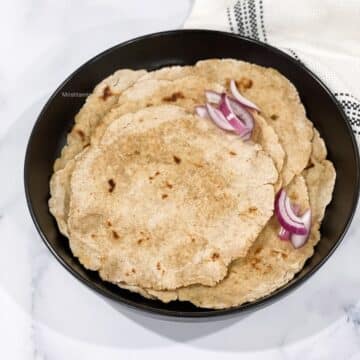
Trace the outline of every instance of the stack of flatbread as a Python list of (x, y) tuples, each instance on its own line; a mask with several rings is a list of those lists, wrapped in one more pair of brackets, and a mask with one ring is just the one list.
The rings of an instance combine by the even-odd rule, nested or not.
[[(224, 308), (235, 306), (261, 298), (287, 283), (301, 270), (320, 238), (319, 228), (334, 187), (335, 169), (327, 157), (325, 144), (307, 117), (295, 87), (276, 70), (232, 59), (212, 59), (199, 62), (193, 66), (169, 67), (154, 71), (119, 70), (96, 86), (76, 117), (74, 127), (68, 135), (67, 142), (55, 163), (50, 185), (51, 194), (49, 205), (61, 232), (68, 237), (72, 252), (87, 269), (98, 271), (102, 279), (149, 298), (164, 301), (189, 301), (199, 307)], [(250, 140), (244, 141), (238, 135), (221, 130), (211, 120), (195, 115), (194, 107), (206, 102), (204, 91), (228, 92), (230, 79), (235, 79), (242, 94), (261, 109), (253, 113), (255, 124)], [(278, 235), (280, 226), (274, 213), (275, 197), (280, 188), (285, 188), (293, 202), (299, 206), (301, 212), (311, 208), (312, 222), (309, 239), (303, 247), (295, 249), (289, 241), (280, 240)]]

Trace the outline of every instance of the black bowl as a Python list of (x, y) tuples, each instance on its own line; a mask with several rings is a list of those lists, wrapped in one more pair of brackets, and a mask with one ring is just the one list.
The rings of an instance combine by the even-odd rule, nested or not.
[[(269, 304), (305, 281), (326, 261), (340, 243), (350, 223), (356, 207), (359, 190), (359, 156), (355, 140), (345, 115), (333, 95), (320, 80), (300, 63), (278, 49), (253, 40), (228, 33), (202, 30), (179, 30), (148, 35), (123, 43), (104, 52), (87, 62), (65, 80), (50, 98), (40, 114), (34, 127), (28, 144), (25, 162), (25, 187), (28, 205), (34, 222), (38, 231), (46, 245), (63, 266), (82, 282), (103, 295), (136, 308), (170, 316), (185, 317), (204, 317), (220, 315), (254, 309), (262, 305)], [(88, 93), (101, 80), (119, 68), (146, 69), (151, 70), (170, 65), (178, 64), (183, 65), (192, 64), (201, 59), (227, 57), (244, 60), (277, 69), (289, 79), (298, 89), (308, 115), (326, 142), (330, 158), (337, 170), (337, 177), (332, 201), (327, 210), (322, 226), (322, 239), (316, 248), (314, 256), (307, 261), (302, 271), (290, 282), (275, 292), (259, 300), (230, 309), (220, 310), (199, 309), (187, 302), (174, 302), (167, 304), (147, 299), (101, 280), (96, 272), (85, 270), (71, 252), (66, 238), (60, 234), (54, 219), (48, 210), (49, 184), (53, 163), (64, 143), (66, 135), (72, 126), (74, 117), (84, 102), (84, 97), (63, 97), (62, 92)]]

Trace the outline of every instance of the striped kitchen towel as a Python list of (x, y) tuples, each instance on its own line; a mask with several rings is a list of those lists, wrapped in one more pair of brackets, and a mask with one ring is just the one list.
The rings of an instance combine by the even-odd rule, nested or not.
[(304, 64), (320, 77), (329, 87), (345, 110), (359, 144), (360, 144), (360, 12), (360, 0), (211, 0), (195, 0), (191, 13), (184, 26), (186, 28), (201, 28), (221, 30), (241, 34), (270, 44), (280, 48)]

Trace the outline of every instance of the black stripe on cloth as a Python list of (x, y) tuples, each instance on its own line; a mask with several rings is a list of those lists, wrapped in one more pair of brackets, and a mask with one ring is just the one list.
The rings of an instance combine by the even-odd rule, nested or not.
[(264, 17), (264, 11), (263, 2), (264, 1), (260, 0), (257, 2), (259, 3), (259, 7), (260, 21), (262, 33), (263, 41), (266, 42), (267, 42), (267, 37), (265, 28)]
[(257, 24), (257, 20), (256, 9), (255, 0), (248, 0), (248, 4), (249, 6), (248, 8), (250, 20), (251, 29), (252, 37), (258, 40), (260, 40), (258, 30)]
[(230, 11), (229, 7), (227, 7), (226, 11), (227, 15), (227, 19), (229, 24), (230, 30), (230, 31), (234, 33), (234, 28), (232, 23)]
[[(237, 31), (241, 35), (247, 36), (257, 40), (267, 41), (264, 22), (264, 17), (263, 4), (262, 0), (238, 0), (232, 8), (227, 8), (227, 17), (229, 25), (231, 31)], [(232, 20), (234, 18), (236, 25), (236, 30)]]
[(250, 25), (249, 7), (249, 0), (243, 0), (242, 2), (241, 0), (242, 6), (243, 12), (242, 12), (244, 16), (244, 24), (245, 32), (249, 37), (254, 38), (254, 34), (252, 32), (251, 23)]
[(352, 127), (354, 133), (358, 135), (360, 135), (360, 101), (352, 95), (348, 93), (334, 93), (335, 96), (344, 110), (349, 120), (349, 122)]
[(334, 95), (338, 97), (348, 97), (352, 98), (355, 102), (360, 103), (360, 100), (356, 97), (353, 95), (349, 93), (339, 92), (335, 92)]
[(292, 49), (291, 48), (287, 48), (290, 53), (296, 60), (301, 61), (299, 57), (296, 52)]
[(233, 9), (237, 26), (237, 30), (240, 35), (246, 35), (244, 30), (243, 19), (243, 12), (241, 9), (241, 4), (239, 0), (235, 5)]
[(303, 65), (304, 65), (304, 63), (300, 58), (296, 52), (292, 49), (290, 48), (286, 48), (286, 49), (294, 59), (295, 59), (300, 63)]

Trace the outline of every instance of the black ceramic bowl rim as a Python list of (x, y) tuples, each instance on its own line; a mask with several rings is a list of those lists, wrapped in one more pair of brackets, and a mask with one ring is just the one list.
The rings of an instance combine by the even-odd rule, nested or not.
[[(41, 111), (33, 127), (28, 143), (26, 151), (24, 167), (24, 184), (27, 204), (33, 221), (37, 230), (46, 246), (54, 256), (65, 268), (68, 271), (85, 285), (112, 300), (128, 305), (133, 308), (170, 317), (183, 318), (194, 318), (215, 317), (257, 309), (277, 300), (295, 289), (303, 283), (309, 278), (324, 264), (337, 248), (342, 241), (354, 216), (358, 201), (359, 195), (359, 181), (360, 177), (359, 164), (359, 152), (356, 141), (346, 115), (335, 97), (326, 85), (310, 70), (302, 64), (284, 52), (272, 46), (247, 37), (225, 32), (212, 30), (187, 29), (185, 30), (174, 30), (154, 33), (138, 37), (114, 46), (104, 51), (87, 61), (71, 74), (61, 83), (48, 100)], [(122, 47), (141, 40), (170, 35), (183, 32), (204, 33), (221, 35), (235, 38), (256, 44), (271, 51), (276, 54), (284, 56), (288, 60), (307, 73), (320, 85), (336, 106), (347, 127), (357, 167), (355, 183), (356, 195), (354, 196), (351, 208), (351, 213), (344, 225), (340, 236), (336, 242), (329, 250), (326, 256), (322, 257), (321, 261), (310, 270), (302, 277), (296, 280), (295, 282), (277, 290), (268, 295), (253, 302), (246, 303), (240, 306), (224, 309), (215, 310), (211, 309), (199, 312), (195, 311), (181, 311), (155, 308), (146, 304), (127, 299), (106, 289), (101, 288), (91, 281), (84, 278), (69, 265), (65, 261), (52, 246), (41, 229), (35, 215), (31, 198), (28, 184), (30, 164), (29, 159), (29, 150), (32, 140), (42, 116), (55, 98), (67, 82), (71, 79), (86, 66), (118, 48)]]

